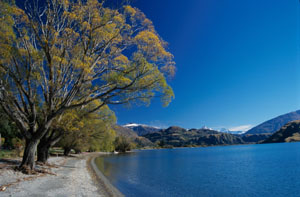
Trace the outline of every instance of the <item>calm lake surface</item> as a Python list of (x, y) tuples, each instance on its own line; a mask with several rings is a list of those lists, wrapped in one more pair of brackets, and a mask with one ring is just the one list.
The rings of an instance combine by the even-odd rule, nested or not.
[(281, 143), (277, 144), (249, 145), (197, 148), (168, 149), (158, 150), (145, 150), (127, 154), (112, 156), (100, 157), (96, 159), (97, 166), (109, 180), (115, 186), (126, 196), (136, 196), (140, 197), (155, 196), (172, 196), (231, 197), (242, 197), (246, 196), (253, 197), (258, 196), (269, 197), (293, 197), (300, 196), (300, 143)]

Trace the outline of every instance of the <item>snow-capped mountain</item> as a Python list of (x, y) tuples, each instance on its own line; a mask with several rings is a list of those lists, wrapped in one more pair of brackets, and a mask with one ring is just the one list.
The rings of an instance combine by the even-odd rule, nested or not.
[(161, 128), (157, 127), (150, 126), (148, 125), (132, 123), (127, 124), (122, 126), (128, 128), (132, 130), (138, 134), (140, 136), (150, 133), (156, 132), (161, 130)]
[(204, 125), (201, 129), (211, 130), (215, 130)]

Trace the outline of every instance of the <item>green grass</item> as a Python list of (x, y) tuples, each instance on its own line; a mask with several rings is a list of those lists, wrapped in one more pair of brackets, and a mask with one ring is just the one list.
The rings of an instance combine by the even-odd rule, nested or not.
[[(50, 151), (50, 155), (54, 156), (59, 155), (60, 155), (60, 156), (64, 154), (64, 149), (60, 147), (53, 147), (55, 148), (50, 148), (49, 153)], [(76, 152), (72, 149), (70, 153), (74, 154)]]
[[(13, 149), (13, 150), (0, 149), (0, 159), (7, 158), (14, 158), (19, 157), (18, 154), (17, 150)], [(55, 148), (50, 148), (50, 155), (63, 155), (64, 151), (62, 148), (54, 147)], [(75, 153), (73, 149), (71, 152), (71, 153)], [(21, 152), (23, 152), (22, 150)]]
[(15, 150), (2, 150), (1, 148), (0, 153), (0, 159), (5, 158), (14, 158), (19, 157), (17, 155), (17, 151)]

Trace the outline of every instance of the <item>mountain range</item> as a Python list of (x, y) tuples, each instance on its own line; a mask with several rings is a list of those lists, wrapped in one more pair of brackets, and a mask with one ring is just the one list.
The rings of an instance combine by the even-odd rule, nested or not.
[(128, 123), (130, 124), (123, 125), (123, 127), (128, 128), (132, 130), (139, 136), (140, 136), (150, 133), (156, 132), (162, 129), (160, 128), (151, 126), (140, 124), (132, 123)]
[(281, 142), (300, 141), (300, 110), (282, 115), (267, 121), (253, 128), (246, 132), (240, 131), (231, 131), (227, 129), (221, 129), (220, 132), (204, 126), (200, 129), (186, 129), (176, 126), (172, 126), (166, 129), (163, 129), (146, 125), (132, 123), (121, 126), (116, 126), (117, 134), (125, 136), (140, 147), (178, 147), (201, 146), (227, 145), (238, 144), (263, 143)]
[(203, 146), (227, 145), (240, 144), (256, 143), (260, 141), (264, 140), (270, 136), (265, 134), (243, 135), (238, 135), (227, 133), (225, 133), (214, 130), (202, 128), (203, 129), (190, 129), (188, 130), (177, 126), (173, 126), (166, 129), (160, 130), (160, 131), (147, 134), (143, 136), (148, 139), (153, 143), (158, 145), (162, 147), (180, 147)]
[(296, 120), (300, 120), (300, 110), (292, 112), (291, 112), (277, 117), (269, 120), (253, 128), (246, 132), (246, 134), (253, 134), (270, 133), (274, 133), (280, 129), (283, 126), (289, 122)]
[(154, 147), (155, 145), (148, 139), (144, 137), (140, 136), (138, 136), (136, 132), (135, 132), (131, 129), (124, 127), (116, 125), (114, 128), (114, 129), (116, 132), (117, 136), (122, 136), (126, 138), (127, 138), (128, 141), (136, 144), (138, 148), (150, 147)]
[(281, 129), (276, 132), (271, 136), (262, 143), (270, 143), (289, 142), (293, 142), (300, 141), (300, 120), (296, 120), (288, 123), (281, 128)]

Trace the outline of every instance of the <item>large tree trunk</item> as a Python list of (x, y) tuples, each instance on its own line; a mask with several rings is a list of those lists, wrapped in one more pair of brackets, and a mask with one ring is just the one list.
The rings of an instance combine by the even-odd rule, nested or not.
[(61, 139), (62, 135), (61, 133), (57, 135), (55, 130), (51, 130), (50, 136), (47, 136), (47, 134), (41, 139), (39, 145), (38, 143), (37, 152), (37, 161), (45, 164), (47, 161), (49, 157), (49, 149), (53, 146)]
[(80, 154), (82, 151), (79, 149), (74, 149), (75, 153), (76, 154)]
[(40, 143), (42, 142), (40, 142), (37, 149), (37, 162), (40, 162), (45, 164), (47, 161), (49, 157), (49, 153), (50, 145), (46, 144), (47, 145)]
[(49, 158), (49, 155), (50, 143), (49, 143), (51, 136), (47, 138), (46, 134), (40, 141), (37, 148), (37, 162), (40, 162), (45, 164), (46, 163), (48, 158)]
[(64, 150), (64, 155), (67, 156), (68, 156), (71, 151), (71, 148), (67, 147), (65, 147)]
[(20, 167), (19, 165), (19, 169), (25, 173), (31, 173), (35, 166), (35, 155), (37, 147), (38, 140), (30, 140), (26, 139), (25, 148), (23, 157)]

